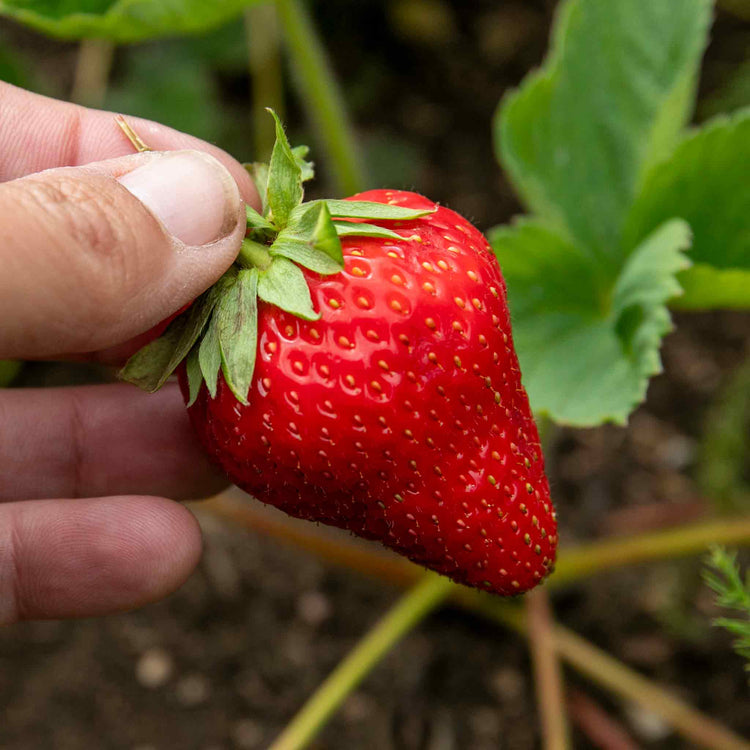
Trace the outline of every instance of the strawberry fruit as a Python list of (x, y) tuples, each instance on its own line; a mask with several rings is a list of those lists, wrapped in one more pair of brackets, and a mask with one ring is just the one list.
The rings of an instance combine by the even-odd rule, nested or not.
[(152, 391), (186, 359), (178, 372), (192, 423), (203, 446), (238, 487), (294, 516), (333, 525), (382, 543), (414, 561), (465, 584), (500, 594), (517, 594), (532, 588), (551, 572), (558, 536), (541, 449), (514, 351), (504, 282), (497, 262), (483, 234), (456, 213), (412, 192), (372, 190), (343, 201), (302, 202), (302, 182), (311, 172), (302, 151), (291, 149), (277, 120), (277, 142), (269, 169), (259, 166), (254, 171), (267, 205), (263, 216), (248, 208), (248, 236), (236, 265), (169, 328), (130, 361), (123, 376)]

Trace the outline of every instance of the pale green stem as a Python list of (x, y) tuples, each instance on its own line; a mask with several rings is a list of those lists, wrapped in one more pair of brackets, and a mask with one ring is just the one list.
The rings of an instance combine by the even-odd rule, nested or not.
[[(544, 584), (546, 588), (556, 588), (610, 569), (638, 563), (660, 562), (705, 552), (711, 544), (738, 545), (745, 546), (750, 544), (750, 514), (711, 522), (699, 522), (672, 529), (623, 538), (607, 539), (560, 552), (555, 573)], [(218, 496), (195, 506), (196, 511), (207, 510), (235, 524), (285, 541), (341, 566), (400, 582), (412, 583), (422, 575), (422, 569), (402, 558), (381, 555), (338, 539), (334, 542), (310, 529), (290, 525), (287, 521), (268, 517), (254, 510), (252, 504), (235, 502), (225, 496)]]
[(618, 539), (611, 539), (565, 550), (560, 553), (555, 572), (547, 584), (555, 587), (608, 569), (645, 562), (674, 558), (702, 552), (712, 543), (732, 544), (747, 544), (750, 539), (750, 516), (702, 522), (681, 526), (677, 528)]
[(365, 189), (367, 182), (365, 173), (340, 90), (311, 18), (302, 0), (276, 0), (276, 5), (286, 45), (288, 49), (299, 92), (307, 108), (324, 146), (331, 164), (337, 190), (349, 195)]
[(108, 85), (109, 77), (114, 56), (115, 45), (111, 41), (100, 39), (85, 39), (80, 42), (75, 68), (73, 84), (70, 97), (71, 101), (89, 107), (99, 108), (103, 106)]
[(394, 646), (405, 635), (434, 610), (445, 601), (453, 585), (449, 580), (429, 573), (413, 588), (402, 597), (392, 610), (385, 615), (356, 646), (321, 685), (272, 746), (269, 750), (299, 750), (307, 746), (345, 699), (371, 670)]
[(247, 268), (257, 268), (260, 272), (268, 270), (272, 262), (272, 257), (266, 246), (252, 240), (244, 239), (241, 244), (241, 248), (236, 261), (240, 265)]
[[(639, 705), (663, 718), (679, 733), (693, 744), (713, 750), (750, 750), (750, 744), (722, 725), (676, 697), (672, 693), (639, 674), (576, 634), (560, 625), (555, 625), (552, 630), (551, 637), (555, 649), (561, 658), (597, 684), (626, 700)], [(516, 606), (477, 597), (475, 607), (494, 620), (504, 624), (525, 636), (528, 630), (522, 610)]]
[(540, 715), (544, 750), (567, 750), (570, 746), (568, 725), (561, 667), (552, 637), (553, 625), (551, 607), (546, 589), (538, 588), (526, 595), (525, 600), (528, 625), (528, 637), (533, 666), (537, 701)]
[[(561, 626), (553, 626), (553, 636), (557, 653), (574, 668), (613, 692), (662, 716), (682, 735), (705, 747), (750, 750), (750, 745), (724, 727)], [(610, 566), (627, 564), (629, 550), (637, 553), (636, 561), (655, 561), (704, 551), (711, 542), (740, 543), (750, 542), (750, 516), (712, 524), (696, 524), (675, 530), (583, 547), (574, 554), (584, 559), (590, 555), (599, 556)], [(418, 568), (408, 562), (391, 559), (344, 544), (334, 543), (309, 532), (301, 533), (283, 523), (275, 523), (248, 510), (246, 505), (240, 506), (215, 498), (207, 502), (208, 507), (219, 516), (250, 529), (262, 528), (265, 533), (285, 539), (341, 565), (393, 581), (404, 583), (418, 574)], [(523, 609), (476, 591), (438, 579), (448, 588), (440, 593), (440, 602), (446, 596), (465, 608), (508, 626), (525, 635), (526, 625)], [(571, 567), (563, 582), (595, 573), (596, 569), (580, 564)], [(639, 540), (651, 540), (650, 555), (642, 555), (642, 549), (650, 544), (633, 544)], [(624, 542), (627, 546), (615, 555), (601, 554), (611, 548), (619, 549)], [(673, 535), (682, 538), (682, 543), (674, 542)], [(661, 537), (666, 537), (666, 543), (660, 547)]]
[(285, 116), (283, 72), (280, 50), (280, 29), (275, 4), (271, 2), (252, 6), (245, 10), (245, 24), (252, 97), (252, 117), (254, 133), (254, 161), (269, 161), (275, 140), (275, 124), (273, 118), (268, 115), (267, 108), (272, 108), (283, 121)]
[[(538, 588), (525, 597), (526, 612), (529, 625), (528, 630), (529, 645), (534, 671), (534, 680), (538, 710), (540, 715), (543, 745), (545, 750), (568, 750), (570, 743), (563, 678), (560, 662), (551, 640), (552, 614), (551, 606), (546, 589)], [(536, 421), (543, 452), (547, 457), (556, 426), (548, 417), (538, 417)]]

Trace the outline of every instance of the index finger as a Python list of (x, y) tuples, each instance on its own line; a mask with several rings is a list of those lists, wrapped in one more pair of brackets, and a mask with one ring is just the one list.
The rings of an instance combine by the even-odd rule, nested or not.
[[(118, 126), (112, 113), (90, 109), (31, 93), (0, 81), (0, 182), (10, 180), (50, 168), (81, 165), (132, 154), (133, 147)], [(258, 194), (247, 172), (238, 161), (216, 146), (163, 125), (139, 118), (127, 116), (127, 121), (154, 151), (191, 149), (205, 151), (225, 165), (236, 181), (244, 200), (257, 208), (259, 204)]]

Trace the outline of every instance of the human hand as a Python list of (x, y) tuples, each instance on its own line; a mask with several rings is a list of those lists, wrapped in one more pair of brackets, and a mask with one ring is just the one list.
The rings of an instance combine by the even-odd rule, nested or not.
[[(110, 114), (47, 99), (0, 82), (0, 358), (36, 359), (76, 355), (110, 362), (132, 348), (132, 340), (199, 295), (233, 263), (245, 231), (244, 200), (259, 207), (258, 196), (244, 168), (221, 150), (169, 128), (133, 118), (129, 121), (155, 152), (135, 154)], [(0, 624), (25, 619), (94, 616), (131, 608), (167, 595), (184, 581), (199, 559), (201, 543), (198, 525), (188, 510), (163, 496), (182, 499), (216, 491), (222, 484), (196, 444), (176, 385), (149, 396), (125, 384), (74, 388), (0, 391)]]

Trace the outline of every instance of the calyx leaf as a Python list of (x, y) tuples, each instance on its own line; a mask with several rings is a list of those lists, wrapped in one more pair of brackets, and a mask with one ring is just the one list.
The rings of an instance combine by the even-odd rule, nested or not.
[(283, 257), (275, 257), (268, 270), (260, 274), (258, 284), (258, 297), (266, 302), (306, 320), (316, 320), (320, 318), (320, 314), (313, 309), (310, 291), (303, 274), (299, 267), (289, 260)]
[(340, 221), (334, 221), (333, 223), (339, 238), (353, 236), (378, 237), (398, 240), (402, 240), (406, 239), (394, 231), (387, 228), (362, 222)]
[(298, 159), (293, 153), (278, 116), (273, 111), (269, 109), (275, 121), (276, 129), (276, 140), (272, 153), (269, 169), (267, 188), (267, 198), (271, 215), (275, 224), (282, 228), (287, 224), (290, 214), (295, 207), (299, 205), (303, 197), (302, 178), (302, 168)]
[(279, 233), (276, 241), (271, 245), (270, 252), (274, 255), (276, 243), (294, 240), (308, 243), (312, 249), (322, 252), (337, 264), (339, 268), (343, 267), (343, 253), (340, 241), (326, 204), (322, 201), (304, 204), (299, 207), (303, 211), (295, 211), (289, 225)]
[(341, 237), (364, 236), (399, 241), (409, 240), (394, 230), (367, 221), (411, 221), (432, 213), (436, 209), (415, 209), (364, 201), (318, 200), (303, 203), (303, 182), (313, 178), (313, 164), (306, 158), (309, 150), (304, 146), (291, 148), (278, 117), (269, 110), (275, 121), (277, 137), (269, 165), (258, 163), (244, 165), (254, 180), (262, 202), (262, 213), (251, 206), (246, 207), (247, 231), (235, 263), (211, 289), (194, 302), (189, 311), (177, 317), (160, 338), (146, 346), (131, 359), (121, 373), (122, 377), (149, 391), (158, 389), (184, 359), (188, 386), (188, 405), (194, 404), (204, 382), (211, 398), (216, 397), (220, 372), (237, 400), (247, 405), (257, 355), (258, 299), (303, 319), (316, 321), (321, 316), (313, 307), (311, 292), (301, 266), (321, 275), (338, 274), (344, 267)]
[(301, 175), (302, 183), (314, 179), (314, 163), (306, 159), (309, 153), (309, 147), (305, 145), (299, 145), (301, 146), (292, 147), (292, 152), (301, 170)]
[(200, 336), (218, 300), (218, 287), (213, 287), (194, 302), (187, 313), (176, 318), (167, 328), (163, 335), (145, 346), (131, 358), (119, 374), (121, 378), (137, 385), (148, 392), (154, 392), (162, 386), (189, 352)]
[(240, 271), (234, 284), (218, 303), (216, 313), (218, 338), (221, 351), (222, 373), (227, 384), (234, 395), (242, 403), (246, 405), (255, 365), (257, 345), (257, 299), (258, 269), (254, 268)]
[(434, 213), (437, 209), (418, 209), (366, 201), (324, 200), (332, 217), (373, 220), (387, 220), (404, 221), (416, 219)]

